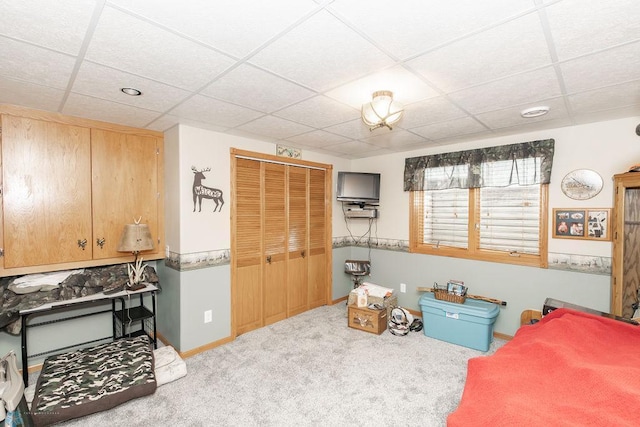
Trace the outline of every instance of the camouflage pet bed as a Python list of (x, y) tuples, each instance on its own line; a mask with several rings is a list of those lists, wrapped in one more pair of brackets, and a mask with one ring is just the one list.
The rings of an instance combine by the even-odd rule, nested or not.
[(31, 408), (33, 421), (39, 427), (87, 415), (109, 409), (132, 399), (154, 393), (157, 387), (154, 371), (154, 358), (149, 338), (145, 336), (123, 339), (97, 346), (48, 357), (45, 361), (36, 385), (34, 397)]

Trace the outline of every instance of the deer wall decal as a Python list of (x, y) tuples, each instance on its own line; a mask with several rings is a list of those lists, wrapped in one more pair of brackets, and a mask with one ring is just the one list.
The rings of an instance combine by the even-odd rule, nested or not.
[(218, 189), (209, 187), (202, 185), (202, 180), (206, 179), (204, 172), (211, 171), (210, 167), (199, 171), (195, 166), (192, 166), (192, 170), (194, 174), (194, 178), (192, 190), (193, 196), (193, 212), (196, 212), (196, 203), (198, 203), (198, 212), (201, 212), (202, 199), (210, 199), (215, 202), (215, 206), (212, 212), (221, 212), (224, 203), (222, 191)]

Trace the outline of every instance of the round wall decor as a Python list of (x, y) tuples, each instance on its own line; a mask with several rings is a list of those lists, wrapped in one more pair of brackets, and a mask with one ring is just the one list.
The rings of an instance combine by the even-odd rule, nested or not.
[(602, 190), (603, 184), (603, 179), (597, 172), (587, 169), (578, 169), (568, 173), (563, 179), (561, 183), (561, 188), (564, 194), (568, 197), (577, 200), (586, 200), (594, 197)]

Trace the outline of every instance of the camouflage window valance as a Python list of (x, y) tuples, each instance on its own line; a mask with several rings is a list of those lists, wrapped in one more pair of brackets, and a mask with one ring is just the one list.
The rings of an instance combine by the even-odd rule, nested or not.
[(515, 184), (523, 185), (542, 184), (548, 184), (550, 180), (555, 140), (548, 139), (508, 145), (445, 153), (409, 158), (405, 159), (404, 184), (404, 191), (417, 191), (452, 188), (500, 187)]

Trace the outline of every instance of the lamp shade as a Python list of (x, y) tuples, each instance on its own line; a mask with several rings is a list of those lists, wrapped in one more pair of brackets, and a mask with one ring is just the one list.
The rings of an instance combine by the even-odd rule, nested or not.
[(392, 125), (399, 121), (403, 113), (402, 105), (393, 100), (393, 93), (390, 91), (378, 91), (373, 93), (371, 103), (363, 104), (361, 112), (363, 122), (370, 127), (370, 131), (382, 127), (387, 127), (392, 130), (391, 124)]
[(141, 251), (150, 250), (154, 248), (154, 244), (148, 224), (141, 224), (125, 224), (117, 249), (120, 252), (128, 252), (137, 253)]

